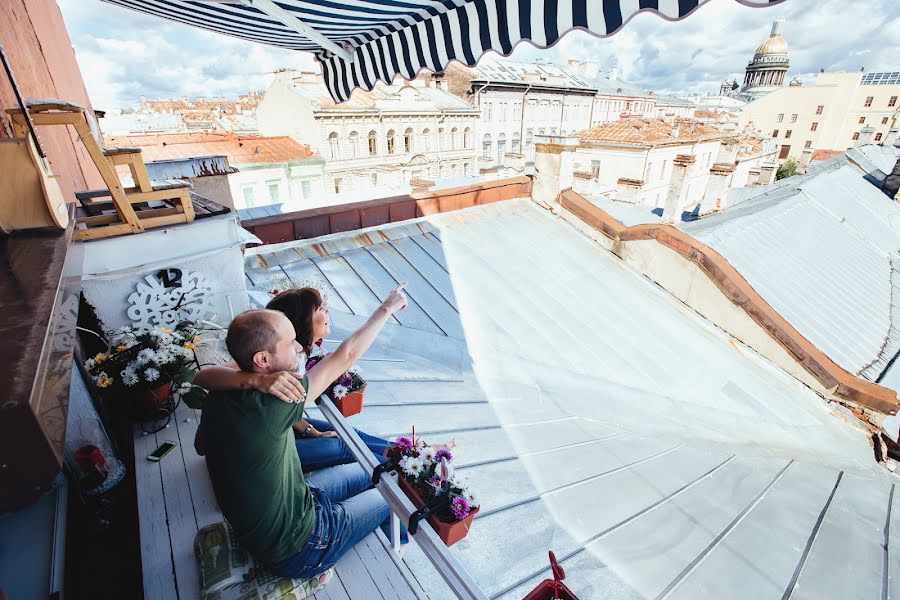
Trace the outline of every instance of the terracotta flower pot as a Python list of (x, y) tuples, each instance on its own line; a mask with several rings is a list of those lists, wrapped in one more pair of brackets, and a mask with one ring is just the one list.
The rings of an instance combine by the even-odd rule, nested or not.
[(564, 583), (550, 579), (545, 579), (533, 590), (522, 599), (525, 600), (579, 600)]
[[(442, 541), (449, 547), (464, 538), (468, 533), (471, 527), (474, 517), (479, 511), (481, 507), (473, 509), (465, 519), (454, 521), (449, 523), (439, 519), (436, 515), (432, 514), (428, 515), (428, 520)], [(418, 493), (405, 477), (399, 475), (398, 482), (401, 488), (418, 508), (423, 508), (426, 504)]]
[(136, 399), (138, 406), (146, 408), (150, 410), (155, 410), (161, 408), (169, 399), (171, 395), (171, 383), (166, 383), (140, 393)]
[(334, 399), (334, 403), (343, 416), (348, 417), (360, 413), (362, 409), (366, 387), (364, 387), (357, 391), (349, 393), (340, 399)]

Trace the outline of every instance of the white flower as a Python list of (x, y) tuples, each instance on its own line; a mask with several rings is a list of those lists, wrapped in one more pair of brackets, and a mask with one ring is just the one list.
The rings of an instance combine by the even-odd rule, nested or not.
[(419, 453), (419, 458), (427, 465), (434, 462), (436, 452), (433, 447), (429, 446), (425, 446)]
[(189, 392), (192, 388), (193, 387), (191, 383), (187, 382), (184, 382), (179, 385), (177, 392), (181, 394), (185, 394)]
[(96, 365), (96, 361), (92, 358), (90, 358), (85, 361), (84, 365), (85, 369), (89, 371), (93, 369)]
[(175, 357), (172, 351), (165, 349), (161, 349), (156, 351), (156, 362), (161, 365), (169, 363), (173, 361)]
[(348, 393), (349, 389), (345, 386), (339, 384), (335, 386), (332, 390), (333, 394), (336, 399), (341, 399), (345, 397)]
[(133, 386), (139, 382), (139, 377), (130, 365), (120, 372), (123, 383), (128, 386)]
[(359, 370), (359, 365), (355, 364), (348, 369), (348, 372), (354, 374), (358, 374), (360, 369)]
[(156, 381), (160, 376), (160, 372), (156, 369), (151, 367), (152, 368), (148, 368), (144, 371), (144, 375), (147, 381), (150, 382)]
[(410, 456), (405, 456), (401, 461), (400, 465), (404, 473), (410, 477), (417, 478), (422, 472), (424, 466), (419, 458)]
[(137, 364), (142, 365), (147, 364), (151, 362), (156, 362), (157, 358), (154, 350), (146, 348), (139, 352), (136, 358)]

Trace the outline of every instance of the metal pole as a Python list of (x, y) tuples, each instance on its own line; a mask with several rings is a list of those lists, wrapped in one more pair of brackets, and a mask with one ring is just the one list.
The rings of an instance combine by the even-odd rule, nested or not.
[(3, 65), (12, 87), (16, 98), (33, 140), (38, 153), (41, 158), (47, 158), (41, 146), (35, 131), (34, 126), (27, 108), (21, 95), (13, 74), (9, 60), (1, 43), (0, 46), (0, 60), (2, 60)]

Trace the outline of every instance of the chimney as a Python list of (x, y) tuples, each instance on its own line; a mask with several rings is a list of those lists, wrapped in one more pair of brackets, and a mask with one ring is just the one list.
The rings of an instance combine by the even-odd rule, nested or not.
[(760, 174), (760, 169), (756, 168), (757, 169), (750, 169), (748, 173), (748, 179), (745, 186), (751, 186), (757, 184)]
[(610, 68), (608, 72), (608, 76), (610, 80), (615, 81), (617, 80), (617, 66), (616, 68), (615, 66)]
[(733, 173), (735, 168), (733, 163), (714, 163), (710, 170), (710, 175), (706, 189), (700, 207), (699, 216), (702, 217), (711, 213), (723, 210), (725, 207), (725, 199)]
[(804, 173), (808, 168), (811, 163), (812, 157), (814, 150), (811, 148), (805, 148), (802, 152), (800, 161), (799, 165), (799, 169)]
[(887, 175), (882, 183), (881, 189), (886, 194), (896, 200), (900, 201), (900, 158), (898, 158), (891, 173)]
[(734, 164), (737, 159), (738, 152), (740, 148), (740, 142), (736, 139), (722, 141), (721, 142), (716, 160), (716, 163), (725, 164)]
[(639, 203), (640, 199), (638, 195), (644, 184), (645, 181), (625, 178), (620, 178), (617, 182), (617, 186), (616, 201), (625, 202), (635, 204)]
[(532, 198), (538, 202), (547, 206), (553, 205), (561, 191), (572, 187), (574, 182), (575, 151), (578, 147), (579, 139), (573, 136), (561, 136), (535, 135), (535, 147), (534, 172)]
[(758, 180), (758, 185), (768, 185), (774, 182), (778, 167), (778, 163), (766, 162), (761, 165)]
[(666, 200), (663, 214), (661, 220), (662, 224), (673, 225), (681, 220), (681, 195), (684, 182), (688, 172), (696, 160), (693, 155), (677, 155), (673, 162), (673, 171)]
[(875, 128), (870, 126), (866, 126), (860, 130), (858, 138), (855, 143), (853, 147), (860, 147), (860, 146), (872, 144)]
[(897, 145), (898, 138), (898, 134), (900, 131), (896, 128), (891, 128), (888, 132), (883, 139), (881, 145), (885, 147), (891, 147)]
[(780, 35), (782, 26), (784, 22), (784, 17), (778, 17), (774, 22), (771, 31), (770, 37)]

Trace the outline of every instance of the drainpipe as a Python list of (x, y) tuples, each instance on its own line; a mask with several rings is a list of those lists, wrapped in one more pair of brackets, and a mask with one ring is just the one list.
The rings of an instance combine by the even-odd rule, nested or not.
[[(519, 150), (521, 154), (525, 155), (525, 143), (526, 141), (524, 133), (524, 120), (527, 103), (527, 94), (532, 87), (532, 84), (528, 84), (528, 86), (523, 93), (522, 100), (522, 106), (520, 114), (520, 148)], [(522, 160), (523, 168), (526, 161)]]

